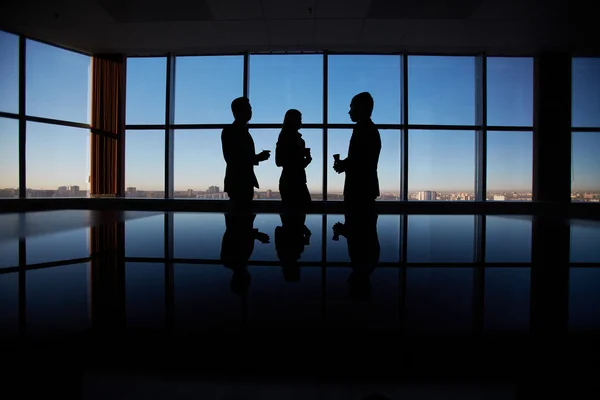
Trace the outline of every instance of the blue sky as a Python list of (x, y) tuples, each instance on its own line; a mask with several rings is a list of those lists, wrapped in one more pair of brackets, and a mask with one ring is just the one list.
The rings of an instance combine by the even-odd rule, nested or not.
[[(250, 57), (250, 99), (253, 106), (255, 123), (280, 123), (289, 107), (300, 109), (305, 123), (323, 123), (323, 63), (321, 55), (263, 55)], [(469, 125), (475, 123), (475, 67), (473, 57), (413, 57), (409, 58), (409, 124), (452, 124)], [(27, 115), (89, 123), (89, 91), (90, 57), (31, 41), (27, 41)], [(181, 57), (177, 59), (175, 115), (176, 123), (230, 123), (232, 118), (229, 106), (232, 99), (242, 95), (243, 59), (240, 55), (224, 57)], [(329, 123), (350, 123), (347, 112), (352, 95), (368, 90), (375, 99), (374, 122), (382, 124), (400, 124), (400, 57), (375, 55), (359, 56), (329, 56), (328, 119)], [(409, 133), (409, 190), (474, 191), (475, 133), (471, 131), (415, 131)], [(31, 123), (27, 124), (27, 187), (52, 189), (65, 185), (77, 185), (86, 188), (89, 171), (88, 133), (83, 129)], [(488, 58), (488, 121), (489, 125), (532, 126), (533, 61), (529, 58)], [(175, 190), (203, 190), (212, 185), (222, 186), (225, 165), (221, 155), (220, 131), (178, 130), (175, 134)], [(488, 132), (488, 189), (531, 191), (532, 171), (532, 133), (524, 132)], [(164, 124), (166, 62), (164, 58), (138, 58), (128, 60), (127, 89), (127, 124)], [(128, 131), (126, 150), (126, 185), (143, 190), (162, 190), (164, 179), (164, 131)], [(576, 59), (573, 68), (573, 126), (600, 127), (600, 59)], [(600, 134), (576, 133), (573, 140), (573, 187), (577, 190), (600, 190)], [(15, 36), (0, 32), (0, 111), (18, 112), (18, 44)], [(18, 123), (14, 120), (0, 118), (0, 187), (18, 187)], [(378, 168), (382, 189), (387, 192), (398, 192), (400, 184), (400, 131), (381, 129), (383, 147)], [(322, 130), (303, 129), (302, 133), (313, 154), (313, 163), (307, 169), (309, 188), (314, 192), (322, 191)], [(280, 171), (271, 159), (255, 169), (262, 188), (276, 190)], [(351, 130), (329, 130), (328, 159), (335, 153), (346, 154)], [(279, 130), (252, 130), (257, 149), (274, 149)], [(341, 191), (344, 177), (329, 170), (330, 192)]]

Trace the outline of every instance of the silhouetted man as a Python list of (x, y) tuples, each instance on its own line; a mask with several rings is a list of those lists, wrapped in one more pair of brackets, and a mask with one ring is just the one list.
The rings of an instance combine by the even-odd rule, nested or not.
[(230, 104), (234, 118), (233, 124), (223, 130), (221, 136), (223, 156), (227, 164), (223, 191), (227, 192), (234, 210), (249, 210), (254, 194), (254, 187), (259, 188), (258, 182), (254, 172), (254, 166), (270, 158), (270, 151), (265, 150), (258, 154), (255, 153), (255, 146), (247, 125), (252, 116), (252, 109), (249, 100), (243, 96), (236, 99)]
[(374, 209), (376, 199), (380, 194), (377, 170), (379, 157), (381, 149), (381, 140), (379, 132), (371, 119), (374, 103), (372, 96), (367, 92), (362, 92), (355, 96), (351, 101), (349, 113), (351, 120), (356, 123), (350, 140), (347, 159), (335, 161), (334, 170), (338, 173), (345, 172), (344, 201), (347, 213), (351, 213), (356, 209), (364, 211)]
[(251, 277), (247, 269), (248, 262), (254, 250), (254, 241), (258, 240), (264, 243), (269, 243), (270, 238), (267, 234), (260, 232), (253, 226), (255, 215), (250, 213), (225, 214), (226, 229), (222, 239), (222, 244), (220, 258), (225, 267), (231, 269), (233, 273), (231, 280), (231, 289), (234, 293), (242, 295), (246, 293), (250, 285)]

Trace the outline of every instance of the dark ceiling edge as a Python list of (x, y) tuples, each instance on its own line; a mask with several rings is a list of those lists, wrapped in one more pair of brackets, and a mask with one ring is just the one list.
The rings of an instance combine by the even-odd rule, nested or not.
[(21, 36), (29, 40), (35, 41), (44, 44), (83, 55), (93, 57), (93, 53), (86, 50), (79, 49), (71, 46), (58, 43), (50, 42), (46, 40), (33, 36), (16, 31), (12, 29), (0, 26), (0, 30), (17, 36)]

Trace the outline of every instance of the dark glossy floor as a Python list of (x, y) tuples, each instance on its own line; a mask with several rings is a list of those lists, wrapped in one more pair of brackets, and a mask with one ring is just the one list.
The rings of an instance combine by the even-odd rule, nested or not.
[[(522, 334), (530, 333), (531, 310), (533, 217), (452, 215), (379, 215), (375, 237), (380, 249), (378, 259), (368, 255), (372, 245), (335, 237), (334, 224), (345, 220), (343, 215), (307, 215), (305, 222), (306, 230), (298, 233), (283, 225), (279, 214), (257, 214), (252, 227), (266, 235), (253, 239), (253, 249), (240, 242), (223, 243), (227, 223), (223, 214), (183, 213), (163, 214), (143, 212), (99, 213), (79, 210), (0, 215), (0, 324), (3, 334), (24, 334), (29, 337), (80, 332), (91, 328), (100, 308), (109, 304), (109, 297), (116, 297), (109, 307), (119, 307), (118, 298), (122, 299), (123, 326), (131, 330), (175, 330), (252, 327), (287, 328), (370, 328), (397, 329), (409, 334), (469, 335), (476, 332)], [(552, 247), (569, 246), (568, 285), (568, 332), (587, 333), (600, 330), (600, 223), (574, 219), (569, 221), (570, 243), (554, 243)], [(234, 270), (222, 256), (222, 248), (243, 264), (243, 252), (251, 253), (245, 273)], [(372, 264), (374, 268), (355, 280), (360, 264)], [(351, 262), (348, 250), (355, 252), (358, 262)], [(112, 271), (114, 283), (106, 272)], [(104, 257), (116, 251), (116, 257)]]
[[(352, 231), (343, 215), (307, 215), (305, 220), (284, 219), (279, 214), (257, 214), (240, 221), (221, 214), (180, 212), (172, 213), (73, 210), (0, 215), (0, 329), (4, 351), (18, 349), (38, 355), (40, 375), (55, 367), (52, 362), (71, 351), (78, 362), (117, 368), (132, 359), (138, 364), (186, 368), (190, 366), (246, 377), (259, 371), (303, 373), (320, 369), (326, 374), (341, 373), (345, 367), (364, 373), (391, 374), (398, 380), (398, 370), (427, 376), (455, 374), (471, 378), (502, 373), (527, 375), (535, 365), (578, 367), (589, 356), (600, 329), (600, 221), (564, 220), (550, 216), (454, 215), (379, 215), (374, 226)], [(51, 345), (41, 353), (36, 344)]]

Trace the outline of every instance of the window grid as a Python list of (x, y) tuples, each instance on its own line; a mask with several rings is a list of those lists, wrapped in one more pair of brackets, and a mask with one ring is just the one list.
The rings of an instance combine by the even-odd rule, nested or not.
[[(401, 57), (401, 66), (398, 72), (401, 78), (400, 89), (401, 103), (401, 124), (376, 124), (379, 130), (397, 130), (401, 133), (400, 144), (400, 201), (408, 201), (408, 132), (421, 130), (438, 131), (473, 131), (476, 137), (474, 181), (475, 185), (475, 201), (487, 202), (487, 156), (487, 132), (492, 131), (519, 132), (533, 132), (533, 126), (487, 126), (487, 80), (486, 61), (488, 56), (484, 54), (475, 55), (474, 61), (476, 65), (475, 74), (477, 96), (475, 105), (476, 119), (474, 125), (411, 124), (408, 118), (408, 57), (412, 55), (423, 55), (410, 53), (385, 53), (385, 55)], [(165, 120), (165, 125), (149, 124), (126, 124), (126, 130), (165, 130), (165, 198), (173, 198), (174, 187), (173, 176), (173, 158), (171, 132), (175, 130), (221, 130), (231, 123), (213, 124), (175, 124), (171, 110), (171, 120)], [(303, 123), (303, 129), (322, 129), (323, 139), (323, 184), (322, 202), (328, 202), (328, 132), (333, 129), (353, 129), (354, 123), (328, 123), (328, 63), (329, 55), (374, 55), (363, 53), (336, 53), (324, 51), (310, 54), (321, 54), (323, 58), (323, 123)], [(169, 54), (164, 58), (167, 64), (167, 105), (174, 108), (174, 93), (168, 89), (174, 86), (174, 77), (176, 73), (176, 60), (179, 56)], [(253, 55), (263, 56), (289, 54), (285, 52), (253, 53), (244, 52), (243, 96), (250, 97), (249, 67), (250, 59)], [(248, 123), (249, 129), (281, 129), (281, 123)], [(201, 57), (213, 57), (218, 55), (198, 56)]]

